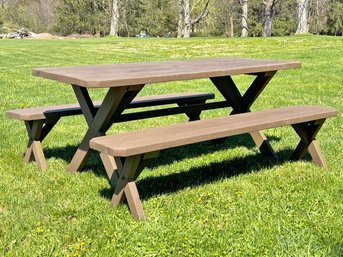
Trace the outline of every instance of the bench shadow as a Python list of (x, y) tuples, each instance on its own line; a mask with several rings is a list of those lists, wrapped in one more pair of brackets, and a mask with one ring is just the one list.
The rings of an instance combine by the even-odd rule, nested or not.
[[(210, 164), (185, 170), (174, 174), (170, 174), (159, 176), (151, 176), (137, 181), (137, 186), (142, 200), (148, 199), (157, 195), (177, 192), (188, 187), (195, 187), (228, 178), (257, 171), (279, 165), (288, 161), (294, 149), (288, 148), (277, 151), (278, 159), (263, 156), (257, 149), (250, 136), (246, 134), (232, 137), (226, 138), (224, 142), (219, 143), (207, 142), (170, 149), (161, 152), (159, 158), (148, 160), (144, 167), (152, 169), (163, 165), (167, 165), (184, 159), (198, 156), (216, 151), (225, 150), (229, 150), (238, 147), (256, 148), (256, 153), (243, 158), (239, 157), (219, 162), (211, 162)], [(66, 147), (49, 148), (45, 150), (46, 158), (59, 158), (64, 160), (69, 163), (78, 146), (67, 145)], [(103, 177), (107, 179), (107, 175), (100, 158), (98, 154), (92, 154), (85, 168), (85, 172), (93, 172), (96, 176)], [(111, 199), (113, 191), (109, 186), (100, 190), (98, 194), (107, 199)], [(269, 136), (268, 138), (271, 142), (281, 140), (277, 137)], [(311, 161), (311, 157), (307, 154), (304, 159), (306, 161)]]
[[(189, 187), (196, 187), (244, 174), (248, 174), (254, 172), (267, 168), (271, 168), (289, 161), (289, 157), (290, 157), (294, 149), (286, 148), (278, 152), (279, 159), (273, 159), (268, 157), (264, 157), (262, 154), (258, 153), (242, 158), (235, 158), (220, 162), (214, 162), (203, 166), (181, 171), (177, 173), (165, 175), (148, 177), (137, 181), (137, 186), (142, 200), (144, 200), (163, 194), (175, 193)], [(114, 191), (109, 187), (100, 190), (99, 192), (101, 196), (110, 200)]]
[[(254, 143), (249, 134), (244, 134), (218, 140), (206, 142), (164, 150), (160, 153), (159, 157), (148, 162), (147, 161), (146, 167), (151, 169), (162, 165), (167, 165), (186, 158), (190, 158), (210, 153), (216, 151), (232, 149), (243, 146), (250, 149), (254, 148), (258, 151)], [(52, 158), (62, 159), (69, 164), (78, 147), (74, 145), (68, 145), (64, 147), (45, 148), (44, 153), (47, 159)], [(93, 171), (97, 176), (107, 177), (106, 173), (103, 167), (102, 163), (98, 154), (91, 154), (91, 155), (84, 169)], [(268, 138), (271, 143), (280, 140), (280, 138), (275, 136), (268, 136)]]

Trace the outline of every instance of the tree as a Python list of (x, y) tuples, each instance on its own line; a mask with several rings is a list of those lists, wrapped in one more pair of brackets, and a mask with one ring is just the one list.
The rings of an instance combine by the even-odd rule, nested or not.
[(278, 0), (263, 0), (264, 10), (263, 27), (262, 32), (262, 36), (265, 37), (270, 37), (272, 33), (272, 24), (275, 11), (275, 4), (276, 4)]
[[(182, 30), (182, 36), (186, 38), (189, 38), (194, 27), (194, 25), (198, 23), (208, 15), (210, 10), (209, 4), (211, 0), (206, 0), (206, 1), (197, 18), (193, 19), (191, 18), (192, 12), (193, 11), (195, 6), (198, 2), (198, 1), (193, 4), (193, 6), (191, 6), (191, 1), (189, 0), (183, 0), (185, 1), (180, 0), (179, 18), (178, 23), (178, 24), (182, 24), (182, 20), (184, 20), (184, 22), (182, 28), (182, 29), (177, 30), (181, 32)], [(183, 9), (181, 12), (181, 8)], [(181, 37), (180, 35), (177, 36)]]
[(328, 14), (328, 18), (326, 26), (327, 32), (328, 33), (332, 35), (341, 36), (343, 36), (343, 1), (341, 0), (331, 0)]
[(248, 37), (248, 0), (243, 0), (241, 1), (242, 9), (242, 24), (241, 37)]
[(178, 22), (178, 26), (177, 37), (180, 38), (183, 36), (183, 25), (185, 21), (184, 20), (185, 15), (184, 12), (184, 0), (180, 0), (179, 5)]
[(110, 18), (109, 6), (107, 1), (99, 0), (61, 0), (62, 3), (56, 8), (57, 21), (55, 26), (55, 30), (60, 34), (64, 35), (68, 35), (74, 33), (82, 34), (89, 33), (89, 34), (101, 36), (109, 33), (109, 27), (108, 22)]
[(298, 6), (297, 26), (296, 34), (303, 34), (308, 33), (308, 0), (297, 0)]
[(227, 37), (233, 37), (236, 35), (238, 36), (241, 32), (241, 5), (237, 5), (237, 0), (215, 0), (211, 9), (211, 15), (205, 20), (209, 22), (209, 33), (217, 36), (221, 35), (225, 35)]
[(113, 0), (112, 3), (112, 11), (111, 18), (110, 35), (113, 36), (118, 36), (119, 32), (119, 19), (120, 15), (119, 10), (119, 0)]

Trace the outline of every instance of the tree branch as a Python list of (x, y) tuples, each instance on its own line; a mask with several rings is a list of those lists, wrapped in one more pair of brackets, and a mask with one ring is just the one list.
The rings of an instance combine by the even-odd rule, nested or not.
[(193, 25), (197, 23), (202, 19), (206, 17), (209, 13), (210, 12), (210, 8), (208, 8), (209, 4), (211, 0), (207, 0), (207, 1), (204, 7), (199, 15), (196, 19), (192, 19), (191, 22), (192, 26)]

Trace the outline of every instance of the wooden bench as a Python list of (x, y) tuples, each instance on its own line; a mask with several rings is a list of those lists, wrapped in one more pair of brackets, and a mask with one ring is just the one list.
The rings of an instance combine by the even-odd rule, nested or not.
[(226, 137), (241, 134), (288, 125), (292, 126), (301, 139), (291, 158), (295, 160), (302, 158), (308, 150), (314, 162), (319, 166), (326, 167), (326, 163), (317, 143), (315, 137), (323, 124), (326, 118), (335, 116), (337, 113), (335, 109), (316, 106), (294, 106), (290, 107), (232, 115), (226, 117), (201, 120), (192, 122), (146, 129), (122, 134), (93, 138), (90, 142), (90, 147), (100, 152), (100, 155), (114, 191), (111, 203), (115, 206), (126, 198), (130, 209), (133, 216), (138, 219), (145, 219), (143, 208), (140, 200), (135, 181), (139, 175), (143, 168), (143, 160), (157, 156), (160, 150)]
[[(25, 153), (24, 160), (26, 163), (35, 160), (41, 170), (46, 170), (47, 166), (41, 144), (44, 139), (59, 120), (61, 117), (79, 115), (83, 113), (78, 103), (52, 106), (27, 108), (11, 110), (6, 113), (8, 117), (24, 121), (25, 123), (29, 138), (27, 149)], [(190, 120), (198, 120), (202, 109), (192, 109), (186, 107), (204, 104), (206, 101), (215, 97), (213, 93), (208, 93), (192, 92), (190, 93), (167, 94), (165, 95), (138, 97), (133, 100), (127, 108), (135, 108), (156, 106), (163, 105), (177, 104), (180, 107), (166, 109), (132, 113), (119, 116), (114, 122), (118, 122), (132, 120), (155, 117), (172, 114), (181, 113), (186, 113)], [(95, 112), (99, 109), (101, 102), (94, 102)]]

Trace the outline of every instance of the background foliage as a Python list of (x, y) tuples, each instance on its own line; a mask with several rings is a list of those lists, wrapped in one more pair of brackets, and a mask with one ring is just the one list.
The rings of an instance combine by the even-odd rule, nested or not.
[[(0, 26), (13, 28), (26, 27), (35, 32), (50, 32), (65, 35), (76, 33), (103, 36), (108, 34), (110, 29), (111, 0), (0, 0)], [(163, 36), (168, 32), (175, 36), (177, 29), (178, 12), (179, 0), (121, 0), (120, 5), (120, 36), (134, 36), (143, 30), (154, 36)], [(194, 27), (193, 36), (231, 36), (231, 25), (233, 28), (233, 36), (239, 36), (241, 31), (241, 6), (239, 0), (212, 0), (210, 14)], [(310, 33), (334, 35), (343, 35), (343, 0), (311, 0), (310, 4), (309, 17)], [(279, 0), (276, 4), (272, 31), (274, 36), (289, 35), (293, 34), (296, 30), (297, 4), (296, 0)], [(263, 9), (263, 0), (249, 0), (249, 36), (260, 36), (262, 31)], [(205, 0), (193, 1), (193, 12), (196, 16), (203, 7)]]

